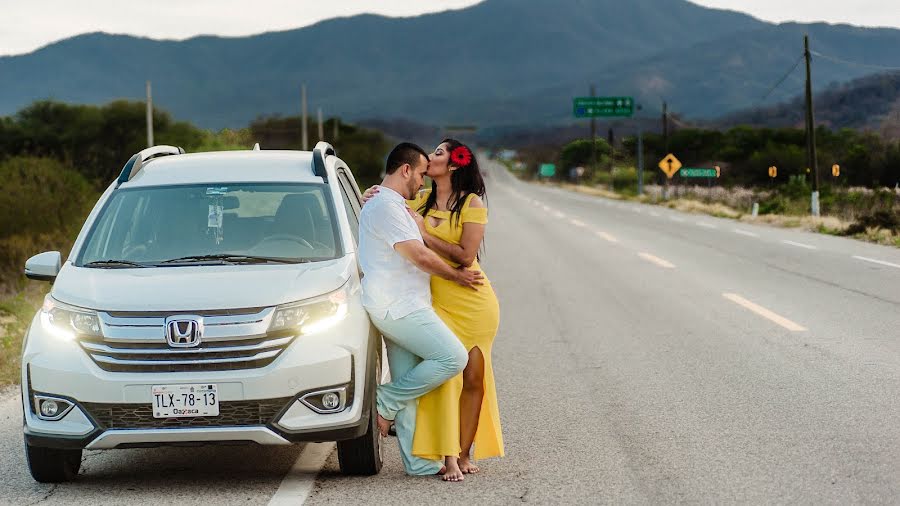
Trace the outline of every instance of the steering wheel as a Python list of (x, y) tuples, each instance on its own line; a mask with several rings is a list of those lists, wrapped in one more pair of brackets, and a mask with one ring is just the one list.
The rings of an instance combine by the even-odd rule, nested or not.
[(261, 242), (275, 241), (279, 240), (290, 241), (295, 242), (304, 246), (310, 249), (316, 249), (309, 242), (301, 237), (290, 234), (282, 233), (278, 234), (274, 234), (263, 239)]

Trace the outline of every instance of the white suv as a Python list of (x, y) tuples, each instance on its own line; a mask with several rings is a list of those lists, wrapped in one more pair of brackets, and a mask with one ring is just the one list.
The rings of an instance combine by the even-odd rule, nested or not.
[(26, 455), (32, 476), (41, 483), (71, 480), (78, 474), (82, 450), (245, 442), (266, 445), (285, 445), (302, 441), (337, 441), (341, 470), (349, 474), (376, 474), (381, 468), (381, 451), (375, 421), (374, 392), (381, 375), (381, 338), (362, 307), (356, 249), (361, 195), (350, 170), (328, 143), (320, 142), (312, 152), (258, 150), (191, 154), (170, 146), (156, 146), (134, 155), (95, 205), (64, 264), (58, 252), (46, 252), (27, 260), (26, 276), (55, 283), (24, 338), (21, 382)]

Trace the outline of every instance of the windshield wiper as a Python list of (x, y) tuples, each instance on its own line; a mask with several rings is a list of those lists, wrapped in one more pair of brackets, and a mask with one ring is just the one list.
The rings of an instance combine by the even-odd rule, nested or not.
[(83, 264), (83, 267), (92, 268), (108, 268), (131, 267), (138, 267), (140, 268), (151, 267), (151, 265), (125, 260), (117, 260), (112, 259), (108, 260), (102, 260), (94, 261)]
[(247, 255), (227, 254), (212, 254), (208, 255), (197, 255), (187, 256), (163, 261), (159, 263), (161, 264), (189, 263), (211, 261), (219, 261), (233, 263), (251, 263), (255, 264), (264, 263), (271, 263), (294, 264), (311, 262), (307, 259), (295, 259), (271, 257)]

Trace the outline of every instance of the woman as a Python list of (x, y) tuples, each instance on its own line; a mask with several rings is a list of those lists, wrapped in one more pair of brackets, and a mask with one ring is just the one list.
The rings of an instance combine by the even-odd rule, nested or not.
[[(444, 458), (446, 470), (443, 476), (444, 481), (462, 481), (465, 474), (479, 472), (472, 459), (471, 448), (474, 443), (476, 459), (503, 456), (503, 445), (491, 358), (491, 349), (499, 324), (499, 304), (488, 279), (477, 290), (467, 289), (432, 275), (431, 284), (433, 306), (439, 316), (465, 345), (469, 353), (468, 364), (462, 374), (419, 399), (413, 454), (434, 460)], [(488, 211), (484, 203), (485, 187), (479, 167), (471, 150), (457, 140), (445, 139), (430, 157), (427, 175), (432, 179), (432, 189), (421, 192), (416, 200), (409, 202), (426, 245), (444, 258), (450, 265), (467, 267), (481, 271), (477, 257), (483, 240)], [(377, 193), (377, 186), (366, 191), (365, 200)]]

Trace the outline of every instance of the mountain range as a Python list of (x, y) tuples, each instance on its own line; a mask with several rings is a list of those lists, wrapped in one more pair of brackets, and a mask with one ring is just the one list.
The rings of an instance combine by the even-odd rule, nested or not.
[(776, 103), (802, 92), (802, 64), (763, 102), (762, 97), (803, 55), (802, 35), (808, 32), (814, 52), (813, 78), (818, 91), (874, 72), (864, 65), (900, 66), (900, 30), (821, 24), (771, 24), (737, 12), (711, 9), (680, 0), (487, 0), (465, 9), (405, 18), (364, 15), (333, 19), (300, 29), (234, 38), (203, 36), (177, 42), (99, 33), (85, 34), (58, 42), (24, 55), (0, 57), (0, 115), (10, 115), (34, 100), (47, 98), (80, 103), (102, 103), (118, 98), (143, 99), (145, 80), (153, 82), (154, 103), (181, 118), (209, 128), (240, 127), (262, 115), (291, 115), (299, 113), (301, 82), (307, 85), (311, 110), (355, 121), (374, 118), (411, 120), (429, 125), (472, 125), (484, 127), (572, 124), (572, 97), (588, 95), (589, 84), (595, 84), (598, 95), (631, 95), (644, 105), (642, 114), (656, 116), (664, 99), (676, 113), (692, 118), (713, 118), (756, 106)]

